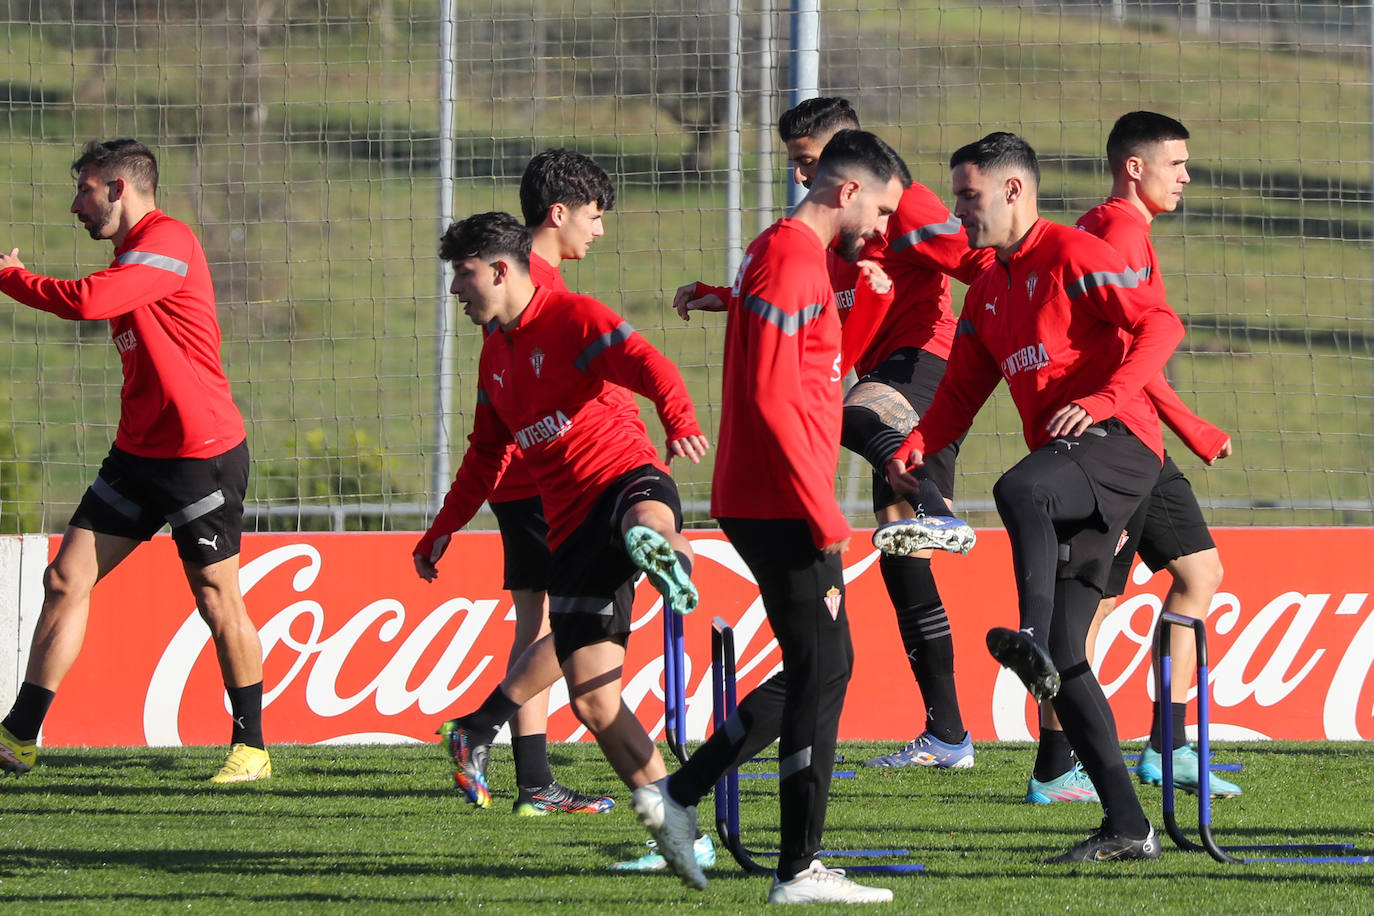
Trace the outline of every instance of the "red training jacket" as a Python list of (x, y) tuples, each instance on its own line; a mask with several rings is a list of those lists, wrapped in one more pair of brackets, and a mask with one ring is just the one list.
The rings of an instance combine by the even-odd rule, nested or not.
[(111, 266), (78, 280), (57, 280), (15, 267), (0, 271), (0, 290), (23, 304), (71, 320), (107, 319), (122, 363), (121, 411), (114, 446), (137, 456), (156, 458), (204, 458), (220, 455), (244, 440), (245, 428), (220, 361), (221, 338), (211, 277), (201, 245), (189, 226), (155, 209), (137, 223), (116, 250)]
[[(830, 260), (831, 275), (844, 327), (846, 355), (857, 342), (863, 349), (855, 358), (855, 369), (861, 377), (899, 349), (912, 346), (947, 360), (957, 325), (951, 307), (950, 276), (970, 285), (996, 258), (992, 251), (969, 249), (965, 229), (933, 191), (915, 181), (903, 194), (896, 210), (890, 217), (885, 237), (866, 246), (861, 258), (876, 260), (893, 281), (893, 298), (885, 314), (871, 311), (865, 319), (861, 301), (855, 300), (858, 268), (832, 253)], [(879, 323), (873, 329), (861, 327), (860, 322), (872, 324), (875, 317)]]
[[(1110, 197), (1103, 203), (1086, 212), (1076, 223), (1077, 227), (1104, 240), (1124, 256), (1143, 284), (1156, 290), (1161, 298), (1165, 298), (1165, 288), (1156, 253), (1150, 238), (1151, 224), (1137, 207), (1123, 198)], [(1179, 396), (1161, 372), (1146, 384), (1145, 393), (1152, 401), (1160, 417), (1190, 449), (1206, 462), (1214, 460), (1229, 437), (1224, 431), (1196, 415)]]
[(701, 434), (686, 387), (675, 366), (610, 308), (590, 297), (539, 288), (511, 330), (494, 329), (485, 339), (479, 361), (478, 401), (468, 447), (440, 513), (412, 552), (429, 557), (436, 539), (462, 528), (487, 498), (506, 461), (509, 444), (515, 441), (538, 484), (550, 530), (549, 545), (556, 548), (585, 518), (606, 487), (618, 476), (649, 463), (666, 471), (651, 442), (631, 391), (652, 400), (670, 440)]
[(850, 528), (834, 495), (841, 426), (841, 330), (833, 291), (825, 264), (825, 245), (810, 227), (787, 217), (763, 232), (748, 248), (728, 299), (719, 439), (712, 488), (711, 513), (716, 518), (805, 519), (818, 549), (849, 537)]
[(1023, 436), (1032, 451), (1051, 440), (1045, 426), (1055, 411), (1074, 402), (1098, 421), (1116, 416), (1162, 460), (1163, 444), (1158, 415), (1142, 389), (1159, 372), (1184, 334), (1181, 322), (1156, 291), (1141, 285), (1137, 275), (1111, 246), (1089, 234), (1039, 218), (1006, 265), (999, 261), (976, 280), (967, 293), (946, 373), (928, 411), (895, 455), (905, 461), (915, 448), (932, 455), (964, 433), (999, 381), (1005, 379), (1023, 422)]
[[(539, 488), (518, 450), (513, 443), (510, 447), (510, 459), (488, 499), (493, 503), (512, 502), (539, 496)], [(560, 270), (532, 250), (530, 257), (529, 274), (536, 287), (544, 287), (557, 292), (569, 292)]]

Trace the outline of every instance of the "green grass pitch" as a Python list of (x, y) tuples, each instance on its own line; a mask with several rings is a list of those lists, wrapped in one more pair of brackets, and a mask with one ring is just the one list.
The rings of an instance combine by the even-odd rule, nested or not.
[[(743, 874), (722, 850), (705, 892), (690, 891), (669, 875), (610, 873), (609, 863), (641, 854), (646, 837), (609, 767), (591, 744), (560, 744), (549, 748), (557, 776), (580, 789), (613, 793), (619, 804), (609, 815), (512, 817), (512, 768), (507, 747), (493, 749), (493, 809), (475, 811), (455, 792), (438, 746), (279, 746), (272, 749), (277, 777), (264, 783), (216, 787), (203, 782), (220, 764), (223, 748), (43, 749), (38, 767), (20, 779), (0, 782), (0, 894), (14, 912), (298, 913), (348, 909), (354, 912), (639, 913), (695, 910), (724, 913), (761, 910), (768, 881)], [(895, 890), (894, 913), (936, 907), (944, 913), (1183, 912), (1368, 912), (1374, 889), (1374, 866), (1292, 865), (1223, 866), (1200, 853), (1179, 852), (1166, 837), (1161, 861), (1074, 867), (1041, 864), (1096, 828), (1102, 810), (1089, 804), (1025, 805), (1022, 800), (1033, 751), (1026, 745), (978, 744), (976, 767), (960, 772), (866, 770), (857, 763), (886, 746), (849, 743), (840, 750), (858, 778), (834, 781), (826, 835), (828, 849), (908, 847), (925, 874), (864, 877)], [(1244, 796), (1214, 804), (1213, 828), (1222, 843), (1345, 842), (1364, 855), (1374, 851), (1374, 744), (1227, 743), (1217, 748), (1217, 761), (1239, 763)], [(744, 779), (740, 797), (745, 841), (761, 849), (776, 843), (776, 783)], [(1159, 788), (1140, 787), (1147, 812), (1158, 823), (1161, 796)], [(1196, 823), (1195, 801), (1179, 795), (1180, 821)], [(709, 798), (700, 808), (704, 824), (714, 819)]]

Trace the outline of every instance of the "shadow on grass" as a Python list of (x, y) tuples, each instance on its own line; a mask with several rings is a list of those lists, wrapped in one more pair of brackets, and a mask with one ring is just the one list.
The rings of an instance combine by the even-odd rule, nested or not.
[[(503, 881), (527, 882), (532, 879), (585, 878), (596, 875), (612, 880), (634, 877), (635, 873), (609, 871), (614, 852), (604, 858), (605, 870), (576, 864), (552, 868), (545, 857), (534, 854), (519, 855), (500, 862), (487, 857), (453, 854), (427, 854), (422, 861), (408, 853), (387, 854), (368, 851), (319, 850), (311, 852), (294, 849), (288, 853), (215, 848), (99, 849), (69, 848), (14, 851), (0, 865), (0, 878), (22, 879), (69, 870), (130, 870), (206, 876), (251, 876), (258, 881), (328, 876), (333, 880), (439, 877), (476, 878), (491, 886)], [(342, 899), (329, 894), (274, 895), (264, 886), (265, 895), (254, 899)], [(708, 870), (712, 877), (729, 878), (737, 874), (732, 867)], [(22, 895), (6, 893), (8, 901), (23, 899)], [(34, 899), (52, 900), (51, 895), (35, 895)], [(676, 878), (664, 872), (661, 876), (676, 883)], [(406, 896), (408, 901), (425, 899)], [(149, 899), (164, 899), (151, 894)]]

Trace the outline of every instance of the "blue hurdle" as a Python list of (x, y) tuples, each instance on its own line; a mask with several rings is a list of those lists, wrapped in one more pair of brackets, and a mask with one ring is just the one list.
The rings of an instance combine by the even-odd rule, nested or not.
[[(753, 850), (745, 846), (740, 836), (739, 815), (739, 780), (741, 776), (737, 769), (732, 769), (717, 783), (714, 793), (717, 832), (721, 842), (740, 866), (747, 872), (760, 875), (771, 875), (774, 870), (769, 866), (758, 862), (756, 858), (773, 858), (778, 852)], [(713, 727), (718, 730), (724, 727), (725, 720), (736, 710), (736, 658), (733, 630), (721, 617), (712, 620), (712, 669)], [(888, 864), (847, 865), (845, 871), (851, 873), (919, 873), (924, 871), (924, 865), (919, 863), (886, 863)], [(904, 849), (874, 849), (870, 850), (822, 850), (820, 856), (832, 858), (874, 858), (908, 856), (911, 851)]]
[[(1234, 864), (1273, 863), (1326, 864), (1374, 864), (1374, 855), (1309, 855), (1297, 856), (1233, 857), (1229, 852), (1300, 850), (1350, 851), (1355, 845), (1342, 843), (1219, 845), (1211, 833), (1210, 765), (1211, 755), (1209, 731), (1208, 662), (1204, 621), (1164, 611), (1161, 616), (1156, 638), (1160, 665), (1158, 689), (1160, 697), (1172, 697), (1172, 665), (1170, 651), (1170, 636), (1174, 626), (1190, 627), (1193, 631), (1196, 648), (1198, 685), (1198, 755), (1199, 759), (1198, 826), (1201, 844), (1193, 843), (1179, 827), (1175, 814), (1175, 792), (1172, 753), (1161, 754), (1163, 794), (1163, 818), (1167, 831), (1179, 848), (1188, 851), (1205, 851), (1219, 862)], [(1172, 719), (1166, 703), (1161, 702), (1161, 742), (1164, 748), (1172, 748)]]
[(686, 680), (683, 617), (670, 609), (665, 601), (662, 607), (664, 648), (663, 655), (664, 662), (665, 740), (674, 755), (681, 764), (689, 758), (685, 748), (686, 720)]

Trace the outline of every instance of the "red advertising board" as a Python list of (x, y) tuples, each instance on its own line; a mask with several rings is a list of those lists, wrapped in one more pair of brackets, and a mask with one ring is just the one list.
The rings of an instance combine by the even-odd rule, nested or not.
[[(413, 534), (259, 534), (244, 537), (241, 583), (265, 650), (265, 729), (271, 742), (430, 741), (437, 722), (474, 708), (502, 677), (514, 627), (509, 598), (501, 588), (501, 547), (495, 532), (456, 535), (434, 584), (418, 580), (409, 558)], [(1227, 570), (1208, 620), (1214, 738), (1374, 739), (1374, 529), (1358, 529), (1222, 529), (1215, 532)], [(43, 731), (47, 745), (162, 745), (223, 743), (228, 735), (227, 706), (208, 631), (195, 612), (171, 539), (161, 535), (135, 553), (96, 589), (84, 651), (64, 683)], [(1005, 532), (985, 529), (970, 556), (937, 556), (936, 571), (953, 626), (962, 713), (974, 740), (1023, 739), (1036, 734), (1034, 712), (1019, 681), (992, 662), (982, 643), (988, 627), (1015, 624), (1015, 597)], [(924, 716), (871, 548), (858, 532), (846, 561), (847, 602), (857, 658), (841, 725), (841, 739), (905, 740), (920, 731)], [(686, 619), (689, 738), (705, 735), (710, 717), (710, 618), (720, 616), (735, 627), (741, 694), (776, 670), (780, 659), (749, 572), (718, 532), (692, 532), (702, 607)], [(1152, 684), (1149, 637), (1170, 578), (1138, 571), (1100, 637), (1097, 666), (1124, 739), (1148, 733)], [(625, 674), (627, 703), (655, 737), (662, 736), (662, 609), (656, 591), (641, 583)], [(559, 684), (553, 688), (550, 740), (586, 739)]]

